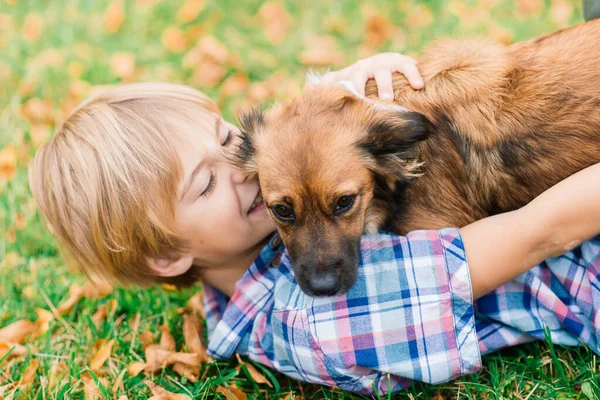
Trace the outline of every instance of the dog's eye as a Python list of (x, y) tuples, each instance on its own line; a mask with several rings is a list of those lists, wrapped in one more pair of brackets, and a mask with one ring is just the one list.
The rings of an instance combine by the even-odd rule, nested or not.
[(353, 195), (347, 195), (339, 198), (336, 207), (335, 213), (338, 214), (348, 211), (352, 206), (354, 202), (355, 196)]
[(277, 205), (273, 207), (272, 206), (272, 210), (275, 215), (280, 219), (286, 221), (292, 220), (294, 217), (291, 207), (286, 206), (282, 205)]

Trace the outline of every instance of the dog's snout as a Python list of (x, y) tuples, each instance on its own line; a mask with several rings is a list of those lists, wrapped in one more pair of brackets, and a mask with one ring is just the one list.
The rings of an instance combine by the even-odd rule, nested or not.
[(340, 278), (332, 273), (324, 272), (326, 273), (321, 273), (315, 274), (311, 277), (310, 282), (311, 290), (315, 295), (320, 296), (327, 296), (335, 294), (339, 291), (340, 287)]

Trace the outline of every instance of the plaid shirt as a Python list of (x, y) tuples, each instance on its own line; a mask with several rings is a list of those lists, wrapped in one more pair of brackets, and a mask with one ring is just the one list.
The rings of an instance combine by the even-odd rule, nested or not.
[(404, 237), (386, 234), (362, 237), (361, 258), (357, 283), (347, 294), (328, 298), (312, 298), (301, 291), (295, 280), (287, 252), (275, 236), (238, 283), (230, 300), (209, 285), (204, 289), (209, 337), (209, 353), (216, 358), (228, 358), (234, 353), (241, 354), (299, 380), (333, 386), (365, 394), (400, 390), (416, 380), (437, 384), (480, 370), (482, 353), (545, 337), (544, 327), (549, 327), (553, 343), (569, 345), (586, 344), (598, 353), (600, 295), (598, 278), (600, 274), (600, 237), (560, 257), (549, 260), (473, 303), (468, 266), (461, 237), (457, 228), (437, 231), (415, 231)]

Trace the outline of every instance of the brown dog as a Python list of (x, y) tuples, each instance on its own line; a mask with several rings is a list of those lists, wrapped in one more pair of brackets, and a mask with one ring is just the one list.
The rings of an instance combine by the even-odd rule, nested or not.
[[(258, 174), (267, 206), (289, 251), (298, 283), (310, 295), (332, 295), (349, 289), (355, 282), (359, 258), (359, 239), (364, 230), (375, 231), (379, 229), (402, 233), (415, 229), (465, 225), (480, 218), (521, 207), (549, 187), (577, 171), (600, 161), (600, 20), (595, 20), (526, 42), (505, 46), (479, 41), (446, 41), (431, 47), (420, 60), (419, 67), (425, 81), (425, 89), (414, 91), (401, 75), (394, 78), (395, 102), (411, 111), (382, 110), (338, 87), (308, 89), (299, 97), (287, 104), (277, 106), (263, 114), (255, 111), (242, 116), (242, 143), (236, 158), (248, 174)], [(366, 93), (373, 98), (377, 91), (372, 81)]]

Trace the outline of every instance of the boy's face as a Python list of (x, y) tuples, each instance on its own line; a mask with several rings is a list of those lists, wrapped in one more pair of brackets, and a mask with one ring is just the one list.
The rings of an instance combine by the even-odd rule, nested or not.
[(186, 241), (197, 265), (209, 267), (225, 267), (234, 265), (256, 251), (267, 236), (275, 230), (275, 226), (268, 214), (262, 198), (257, 179), (245, 180), (245, 176), (221, 154), (222, 146), (229, 146), (236, 140), (238, 129), (225, 121), (218, 115), (212, 114), (201, 119), (192, 129), (187, 129), (176, 142), (176, 148), (181, 160), (183, 174), (176, 203), (176, 217), (180, 236)]

